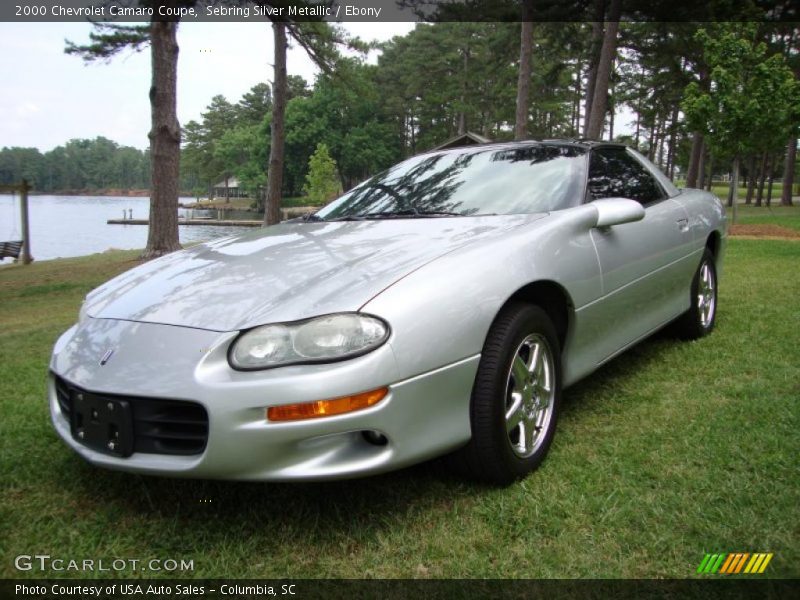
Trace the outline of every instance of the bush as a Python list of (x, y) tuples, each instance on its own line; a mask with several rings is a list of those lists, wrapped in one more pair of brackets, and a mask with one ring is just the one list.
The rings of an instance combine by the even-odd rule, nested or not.
[(303, 190), (308, 196), (312, 204), (319, 204), (327, 202), (341, 193), (341, 186), (336, 163), (330, 155), (327, 145), (319, 142), (314, 153), (309, 159), (309, 168)]

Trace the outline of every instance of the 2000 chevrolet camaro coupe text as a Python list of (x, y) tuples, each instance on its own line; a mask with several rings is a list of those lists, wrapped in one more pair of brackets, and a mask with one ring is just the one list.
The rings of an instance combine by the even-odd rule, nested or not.
[(500, 484), (509, 483), (539, 466), (552, 440), (563, 389), (663, 326), (672, 322), (686, 338), (709, 334), (715, 323), (718, 275), (726, 239), (726, 214), (717, 197), (699, 190), (679, 190), (641, 154), (617, 144), (551, 140), (472, 146), (417, 155), (362, 183), (311, 216), (188, 249), (142, 265), (102, 285), (87, 296), (77, 323), (57, 341), (50, 364), (49, 399), (54, 428), (69, 446), (94, 465), (134, 472), (175, 476), (253, 480), (303, 480), (345, 478), (381, 472), (449, 453), (468, 476)]

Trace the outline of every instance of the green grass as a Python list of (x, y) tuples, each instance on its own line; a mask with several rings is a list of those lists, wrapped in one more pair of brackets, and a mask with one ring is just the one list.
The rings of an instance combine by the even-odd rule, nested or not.
[[(795, 203), (795, 206), (784, 206), (760, 207), (741, 205), (737, 206), (737, 223), (742, 224), (746, 224), (777, 225), (797, 230), (800, 230), (800, 203)], [(729, 219), (729, 224), (732, 217), (732, 208), (727, 208), (727, 212)]]
[[(712, 193), (723, 199), (728, 199), (729, 183), (714, 182), (711, 189)], [(783, 189), (783, 185), (781, 181), (775, 181), (773, 184), (772, 199), (772, 204), (780, 204), (781, 195)], [(747, 186), (740, 182), (739, 188), (737, 194), (738, 198), (743, 201), (746, 197), (747, 190)], [(686, 187), (686, 180), (675, 179), (675, 185), (679, 187)], [(764, 201), (766, 201), (767, 189), (767, 185), (765, 185), (763, 195)], [(757, 186), (754, 193), (754, 198), (757, 193)], [(795, 186), (795, 192), (799, 189)], [(793, 195), (799, 195), (796, 193)]]
[(131, 265), (136, 253), (129, 252), (0, 268), (0, 577), (42, 576), (13, 570), (13, 556), (43, 552), (65, 558), (193, 559), (196, 577), (574, 577), (691, 578), (705, 552), (775, 552), (767, 576), (800, 576), (800, 406), (800, 308), (800, 242), (730, 240), (721, 287), (717, 331), (703, 340), (686, 344), (661, 333), (618, 358), (568, 391), (551, 454), (536, 474), (503, 490), (461, 482), (433, 463), (365, 480), (317, 484), (272, 484), (171, 480), (104, 471), (87, 465), (58, 439), (49, 422), (44, 387), (49, 353), (56, 336), (74, 321), (84, 292)]
[[(712, 185), (712, 193), (723, 199), (727, 199), (730, 185), (722, 183), (716, 183)], [(781, 197), (783, 186), (781, 182), (774, 182), (771, 201), (773, 205), (780, 204)], [(740, 200), (744, 201), (747, 193), (747, 186), (740, 185), (736, 195)], [(763, 201), (766, 202), (767, 191), (767, 187), (765, 184), (763, 195)], [(757, 194), (758, 188), (756, 187), (754, 191), (754, 201)]]

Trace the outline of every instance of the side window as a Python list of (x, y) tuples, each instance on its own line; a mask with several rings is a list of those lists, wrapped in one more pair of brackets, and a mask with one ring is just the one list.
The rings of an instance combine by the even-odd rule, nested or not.
[(628, 154), (624, 148), (599, 148), (592, 151), (588, 180), (588, 194), (591, 200), (613, 197), (622, 197), (636, 200), (643, 204), (647, 204), (664, 198), (664, 193), (652, 175), (634, 158)]

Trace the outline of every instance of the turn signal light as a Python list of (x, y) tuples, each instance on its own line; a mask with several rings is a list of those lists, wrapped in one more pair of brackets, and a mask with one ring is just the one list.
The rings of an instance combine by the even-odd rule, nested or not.
[(381, 401), (388, 394), (388, 388), (384, 387), (378, 389), (353, 395), (328, 400), (282, 405), (267, 408), (267, 418), (271, 421), (291, 421), (309, 419), (348, 413), (364, 409), (374, 405)]

